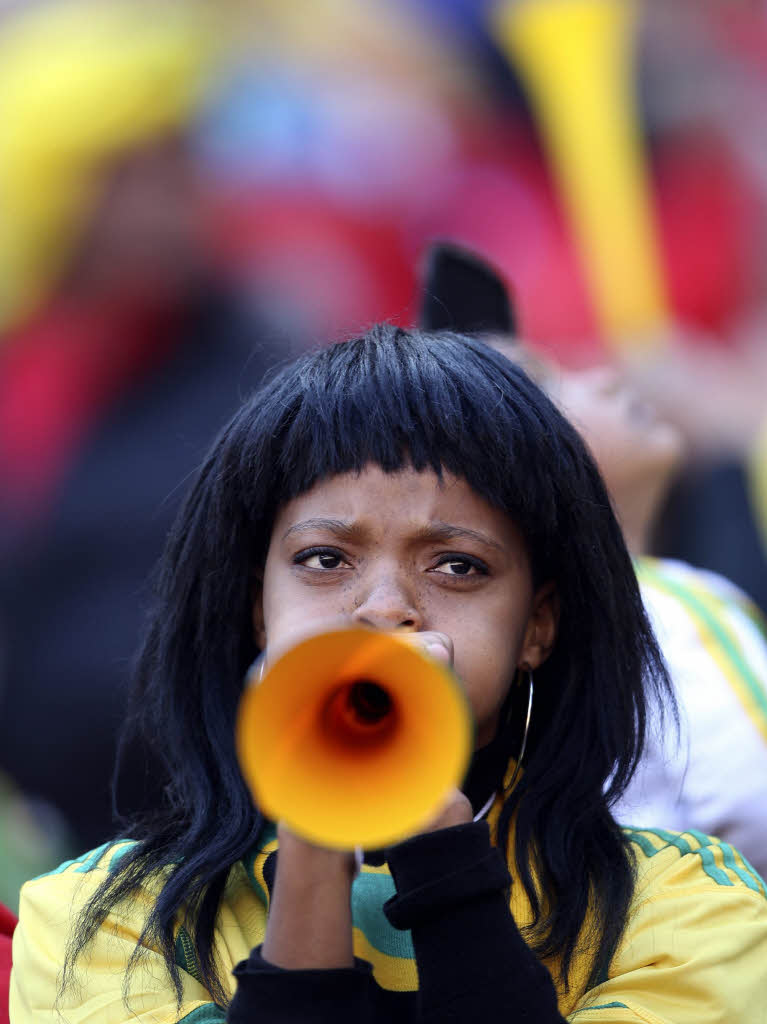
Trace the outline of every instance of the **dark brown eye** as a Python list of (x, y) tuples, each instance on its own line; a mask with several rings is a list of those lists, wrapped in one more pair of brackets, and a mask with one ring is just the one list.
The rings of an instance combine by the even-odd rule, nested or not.
[(316, 556), (321, 566), (328, 569), (337, 568), (341, 561), (340, 556), (329, 553), (321, 553)]
[(293, 560), (296, 564), (300, 564), (310, 568), (329, 570), (335, 569), (347, 563), (341, 553), (332, 549), (317, 548), (313, 548), (298, 553)]
[(435, 567), (435, 571), (451, 576), (465, 576), (483, 574), (487, 574), (487, 568), (480, 560), (464, 556), (445, 556), (439, 561)]

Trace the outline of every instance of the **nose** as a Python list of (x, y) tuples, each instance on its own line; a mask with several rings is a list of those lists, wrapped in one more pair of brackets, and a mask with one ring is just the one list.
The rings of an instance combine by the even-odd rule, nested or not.
[(580, 371), (582, 380), (592, 387), (595, 393), (606, 396), (614, 394), (623, 389), (625, 382), (624, 376), (618, 368), (608, 364), (602, 364)]
[(361, 586), (360, 591), (355, 597), (355, 605), (352, 617), (355, 624), (366, 625), (379, 630), (386, 631), (418, 632), (424, 629), (423, 617), (413, 596), (411, 589), (404, 580), (394, 575), (387, 574)]

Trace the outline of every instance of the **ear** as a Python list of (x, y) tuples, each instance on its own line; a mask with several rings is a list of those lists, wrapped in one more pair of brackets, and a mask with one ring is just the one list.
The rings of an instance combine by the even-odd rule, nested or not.
[(266, 636), (264, 623), (262, 577), (260, 573), (254, 575), (251, 586), (251, 619), (253, 627), (253, 638), (259, 650), (264, 651), (266, 644)]
[(537, 669), (548, 657), (554, 645), (558, 627), (560, 607), (558, 594), (554, 582), (548, 582), (540, 587), (534, 595), (531, 609), (518, 662), (518, 667), (527, 670)]

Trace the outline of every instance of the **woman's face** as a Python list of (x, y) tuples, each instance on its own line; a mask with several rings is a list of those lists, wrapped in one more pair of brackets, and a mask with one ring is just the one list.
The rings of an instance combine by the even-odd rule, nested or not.
[(520, 365), (540, 385), (579, 432), (593, 454), (608, 488), (619, 507), (636, 499), (638, 491), (651, 492), (657, 502), (663, 497), (671, 476), (684, 455), (684, 440), (676, 427), (659, 416), (653, 407), (642, 400), (621, 371), (607, 364), (583, 369), (571, 369), (558, 365), (521, 343), (497, 338), (490, 344), (512, 361)]
[(607, 365), (583, 370), (560, 369), (551, 382), (551, 395), (579, 430), (592, 451), (610, 490), (617, 490), (636, 483), (665, 482), (677, 465), (683, 453), (683, 439), (675, 427), (658, 416), (653, 407), (642, 401), (618, 371)]
[(556, 597), (552, 584), (534, 590), (526, 548), (511, 519), (476, 494), (465, 481), (445, 473), (441, 482), (434, 472), (404, 469), (390, 475), (373, 464), (361, 471), (328, 478), (281, 508), (274, 523), (260, 592), (253, 607), (256, 638), (260, 648), (282, 648), (292, 638), (340, 625), (364, 625), (386, 631), (443, 633), (452, 641), (455, 669), (464, 684), (475, 715), (478, 747), (490, 741), (495, 733), (499, 712), (517, 667), (534, 669), (545, 659), (555, 639)]

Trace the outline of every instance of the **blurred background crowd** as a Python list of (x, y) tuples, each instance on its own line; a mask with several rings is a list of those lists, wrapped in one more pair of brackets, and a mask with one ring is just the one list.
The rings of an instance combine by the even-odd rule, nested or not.
[[(541, 356), (573, 369), (609, 362), (685, 437), (687, 452), (656, 521), (649, 550), (723, 573), (767, 611), (767, 4), (760, 0), (366, 0), (6, 0), (0, 3), (0, 900), (15, 907), (20, 882), (114, 833), (108, 782), (130, 669), (149, 593), (147, 579), (190, 475), (226, 417), (271, 368), (311, 345), (348, 336), (383, 318), (408, 326), (418, 318), (425, 248), (436, 238), (463, 243), (492, 262), (512, 287), (518, 332)], [(125, 808), (152, 798), (151, 750), (128, 754), (117, 797)]]

